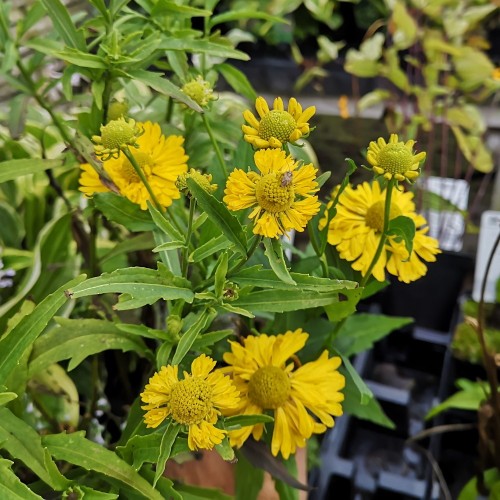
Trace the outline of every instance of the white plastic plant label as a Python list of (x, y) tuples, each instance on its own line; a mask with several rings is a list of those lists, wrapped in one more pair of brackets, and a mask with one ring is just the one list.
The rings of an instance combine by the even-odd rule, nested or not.
[[(481, 220), (479, 237), (474, 277), (473, 300), (479, 303), (481, 296), (481, 289), (488, 261), (495, 242), (500, 232), (500, 211), (485, 211), (482, 215)], [(485, 291), (484, 300), (487, 303), (494, 303), (496, 296), (496, 284), (500, 277), (500, 248), (497, 248), (488, 274)]]
[[(465, 221), (461, 212), (445, 208), (442, 211), (434, 207), (423, 211), (426, 217), (429, 225), (429, 236), (438, 239), (441, 250), (456, 251), (461, 251), (463, 244), (463, 237), (465, 230)], [(436, 177), (431, 176), (423, 180), (423, 187), (428, 191), (436, 194), (440, 197), (449, 202), (461, 211), (467, 210), (469, 191), (469, 184), (464, 179), (459, 179)]]

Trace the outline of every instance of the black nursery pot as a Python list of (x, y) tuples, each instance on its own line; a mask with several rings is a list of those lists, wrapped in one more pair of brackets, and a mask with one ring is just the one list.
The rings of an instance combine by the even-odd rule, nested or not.
[(473, 270), (474, 260), (472, 256), (466, 254), (449, 252), (444, 252), (438, 255), (436, 263), (429, 263), (427, 274), (415, 282), (408, 284), (394, 280), (381, 296), (381, 304), (382, 312), (389, 315), (414, 317), (415, 325), (443, 332), (448, 332), (452, 323), (458, 299), (462, 291), (466, 279)]

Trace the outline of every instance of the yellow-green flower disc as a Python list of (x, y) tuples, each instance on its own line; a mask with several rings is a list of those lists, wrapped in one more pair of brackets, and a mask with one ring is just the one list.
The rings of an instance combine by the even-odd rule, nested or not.
[(263, 97), (257, 97), (255, 105), (260, 121), (250, 110), (246, 110), (243, 115), (247, 123), (242, 126), (245, 140), (257, 148), (282, 148), (284, 144), (296, 142), (300, 138), (309, 134), (310, 129), (308, 121), (315, 114), (315, 107), (312, 106), (303, 111), (301, 106), (294, 97), (290, 99), (287, 110), (284, 109), (283, 100), (279, 97), (275, 99), (271, 110)]
[(388, 144), (383, 138), (371, 142), (367, 151), (367, 160), (372, 166), (375, 173), (382, 175), (388, 180), (394, 178), (398, 181), (406, 181), (413, 182), (420, 174), (420, 163), (426, 158), (426, 153), (422, 152), (417, 154), (413, 153), (413, 147), (416, 141), (410, 140), (405, 143), (400, 141), (397, 134), (391, 134)]

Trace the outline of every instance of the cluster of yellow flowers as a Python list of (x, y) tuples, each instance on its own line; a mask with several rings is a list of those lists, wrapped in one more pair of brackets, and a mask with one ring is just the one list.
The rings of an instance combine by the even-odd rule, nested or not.
[(185, 372), (181, 381), (178, 377), (178, 366), (166, 366), (152, 376), (141, 397), (146, 411), (145, 422), (148, 427), (157, 428), (168, 416), (174, 422), (187, 428), (189, 449), (211, 449), (228, 435), (231, 446), (240, 447), (252, 435), (257, 441), (263, 437), (264, 424), (250, 425), (237, 430), (224, 430), (218, 416), (255, 415), (270, 411), (274, 414), (274, 429), (270, 448), (275, 457), (280, 452), (285, 459), (296, 452), (297, 447), (305, 447), (307, 439), (315, 433), (321, 433), (334, 425), (333, 417), (342, 415), (341, 401), (345, 398), (341, 392), (345, 384), (344, 376), (337, 371), (341, 361), (339, 357), (329, 357), (327, 350), (315, 361), (299, 366), (295, 355), (305, 344), (309, 335), (300, 329), (275, 336), (262, 335), (245, 337), (243, 346), (237, 342), (231, 342), (231, 351), (223, 355), (228, 367), (215, 369), (215, 361), (203, 354), (191, 363), (191, 373)]
[[(165, 366), (151, 377), (141, 396), (147, 426), (155, 428), (168, 418), (188, 432), (188, 445), (192, 450), (212, 448), (228, 436), (231, 446), (241, 447), (250, 436), (257, 440), (263, 438), (264, 423), (226, 430), (220, 416), (253, 415), (272, 412), (275, 418), (270, 451), (287, 458), (313, 434), (323, 432), (334, 425), (334, 417), (342, 414), (344, 378), (337, 370), (341, 362), (340, 357), (329, 357), (327, 350), (315, 361), (301, 365), (295, 355), (306, 343), (308, 334), (299, 329), (274, 336), (264, 334), (246, 337), (242, 343), (231, 342), (231, 351), (224, 354), (225, 368), (215, 369), (215, 361), (203, 354), (191, 363), (191, 373), (186, 372), (179, 379), (178, 366)], [(317, 169), (311, 164), (297, 161), (289, 154), (288, 145), (310, 134), (309, 120), (315, 113), (314, 105), (305, 109), (292, 97), (286, 111), (281, 98), (275, 98), (272, 110), (260, 96), (256, 102), (257, 118), (249, 109), (243, 113), (246, 123), (242, 127), (245, 140), (255, 147), (254, 162), (257, 170), (235, 168), (228, 177), (223, 200), (231, 211), (250, 209), (249, 217), (254, 221), (253, 234), (277, 239), (292, 230), (301, 232), (322, 207), (318, 197)], [(89, 164), (81, 165), (80, 190), (88, 196), (101, 192), (112, 191), (118, 192), (145, 210), (149, 200), (168, 208), (187, 188), (187, 178), (194, 178), (211, 193), (217, 189), (210, 176), (188, 168), (183, 136), (163, 136), (159, 125), (149, 122), (139, 123), (121, 117), (101, 127), (101, 136), (93, 137), (96, 155), (102, 159), (105, 179)], [(424, 261), (433, 262), (439, 252), (437, 241), (427, 235), (426, 219), (416, 213), (412, 193), (395, 189), (391, 192), (389, 220), (402, 215), (414, 221), (416, 231), (411, 255), (402, 241), (393, 236), (385, 238), (384, 229), (387, 190), (379, 181), (346, 188), (338, 198), (334, 217), (329, 218), (330, 201), (320, 222), (320, 229), (327, 227), (329, 243), (364, 276), (370, 273), (378, 280), (384, 280), (386, 270), (406, 283), (415, 280), (427, 273)], [(402, 181), (413, 182), (418, 176), (426, 153), (413, 153), (414, 141), (401, 142), (394, 133), (387, 142), (381, 138), (369, 145), (367, 159), (375, 173), (390, 182), (390, 188)], [(195, 81), (183, 91), (206, 106), (212, 97), (203, 82)], [(372, 265), (383, 237), (384, 247), (377, 262)]]

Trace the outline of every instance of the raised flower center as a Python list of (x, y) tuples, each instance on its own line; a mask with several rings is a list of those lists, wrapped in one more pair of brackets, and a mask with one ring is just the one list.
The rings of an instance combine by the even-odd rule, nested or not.
[(256, 371), (250, 378), (248, 395), (251, 401), (263, 409), (275, 409), (283, 405), (288, 398), (290, 391), (290, 381), (286, 373), (280, 368), (273, 366), (266, 366)]
[(180, 381), (173, 387), (169, 403), (172, 417), (176, 422), (185, 425), (190, 425), (199, 423), (208, 415), (212, 408), (212, 388), (206, 381), (198, 377), (191, 377)]
[(288, 177), (283, 177), (285, 174), (270, 173), (262, 177), (256, 184), (256, 197), (258, 204), (268, 212), (275, 213), (287, 210), (292, 204), (294, 200), (294, 192), (293, 183), (289, 181)]
[(403, 174), (410, 170), (415, 161), (412, 152), (406, 147), (404, 143), (400, 142), (401, 143), (391, 143), (386, 145), (378, 154), (378, 166), (386, 172), (393, 174)]
[(101, 143), (104, 148), (111, 150), (119, 149), (126, 144), (130, 145), (134, 144), (139, 134), (139, 131), (133, 120), (127, 122), (123, 117), (115, 120), (111, 120), (108, 124), (101, 126)]
[(259, 136), (263, 139), (267, 140), (273, 137), (277, 139), (283, 143), (288, 141), (292, 133), (296, 127), (296, 123), (293, 117), (288, 112), (279, 110), (272, 110), (261, 119), (259, 126)]
[[(384, 225), (385, 200), (380, 200), (369, 207), (369, 208), (365, 217), (365, 223), (371, 228), (378, 232), (382, 232)], [(391, 220), (403, 214), (401, 210), (396, 204), (391, 204), (389, 216), (389, 220)]]
[[(151, 175), (152, 171), (153, 163), (151, 156), (149, 154), (139, 151), (134, 151), (133, 156), (136, 161), (138, 165), (145, 174), (147, 176)], [(134, 167), (128, 158), (124, 157), (122, 161), (121, 170), (121, 176), (125, 179), (130, 183), (135, 182), (141, 182), (141, 181)]]

